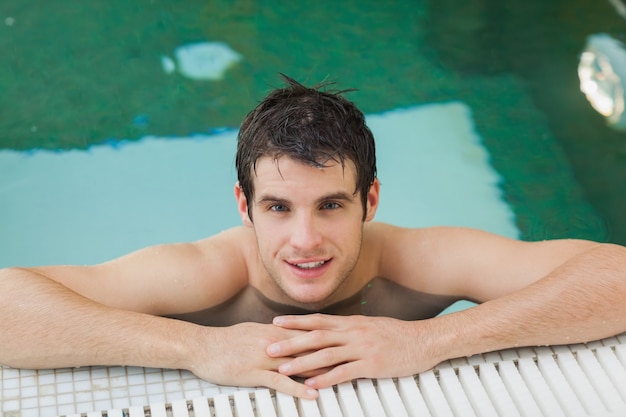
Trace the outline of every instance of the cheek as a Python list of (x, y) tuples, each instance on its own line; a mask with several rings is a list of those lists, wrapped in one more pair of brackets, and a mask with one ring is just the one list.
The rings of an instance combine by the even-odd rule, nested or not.
[(334, 225), (334, 227), (329, 227), (325, 234), (326, 238), (342, 248), (348, 249), (360, 245), (360, 241), (362, 233), (362, 222), (358, 221), (359, 222), (350, 221), (352, 222), (347, 222), (342, 225)]
[(257, 240), (257, 244), (260, 252), (264, 254), (277, 252), (280, 248), (284, 239), (284, 233), (283, 231), (284, 227), (279, 227), (279, 225), (256, 220), (254, 223), (254, 227)]

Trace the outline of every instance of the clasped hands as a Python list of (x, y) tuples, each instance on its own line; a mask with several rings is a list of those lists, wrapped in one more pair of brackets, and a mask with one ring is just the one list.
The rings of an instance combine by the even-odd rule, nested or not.
[(281, 328), (300, 331), (297, 335), (271, 343), (266, 348), (266, 354), (271, 358), (278, 359), (282, 362), (277, 366), (274, 377), (269, 379), (268, 387), (281, 380), (280, 376), (305, 378), (303, 382), (294, 381), (291, 377), (292, 384), (280, 384), (272, 387), (295, 396), (309, 398), (317, 398), (317, 389), (326, 387), (357, 378), (378, 378), (406, 376), (433, 367), (438, 361), (425, 355), (416, 334), (419, 323), (381, 317), (351, 316), (338, 316), (319, 314), (292, 316), (279, 316), (274, 319), (273, 325)]

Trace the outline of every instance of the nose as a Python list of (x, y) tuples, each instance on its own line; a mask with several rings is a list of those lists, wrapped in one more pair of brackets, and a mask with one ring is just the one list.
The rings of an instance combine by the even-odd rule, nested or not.
[(322, 243), (322, 236), (314, 218), (308, 214), (306, 215), (301, 215), (294, 219), (295, 220), (292, 226), (290, 242), (293, 247), (302, 251), (314, 249)]

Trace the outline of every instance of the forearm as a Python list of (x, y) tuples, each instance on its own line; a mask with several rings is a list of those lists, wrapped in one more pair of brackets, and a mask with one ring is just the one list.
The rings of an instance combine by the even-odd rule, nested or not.
[(94, 302), (71, 291), (56, 282), (28, 271), (12, 269), (0, 271), (0, 363), (15, 367), (30, 368), (50, 368), (92, 365), (132, 365), (173, 368), (178, 368), (185, 351), (183, 343), (194, 330), (193, 325), (173, 320), (111, 308)]
[(603, 338), (626, 331), (626, 248), (613, 245), (599, 245), (570, 260), (544, 278), (521, 290), (500, 298), (489, 301), (471, 309), (434, 319), (432, 325), (441, 342), (436, 344), (448, 344), (447, 357), (464, 356), (518, 346), (551, 345), (577, 343)]

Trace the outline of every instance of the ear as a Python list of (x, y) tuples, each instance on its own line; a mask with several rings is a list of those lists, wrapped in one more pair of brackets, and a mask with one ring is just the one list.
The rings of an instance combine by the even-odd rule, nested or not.
[(248, 208), (247, 204), (248, 200), (237, 181), (234, 187), (234, 194), (237, 202), (238, 210), (241, 219), (243, 224), (248, 227), (252, 227), (253, 224), (248, 212)]
[(365, 221), (371, 221), (374, 217), (378, 207), (380, 194), (380, 183), (378, 179), (379, 178), (375, 178), (368, 192), (367, 199), (367, 205), (366, 210)]

